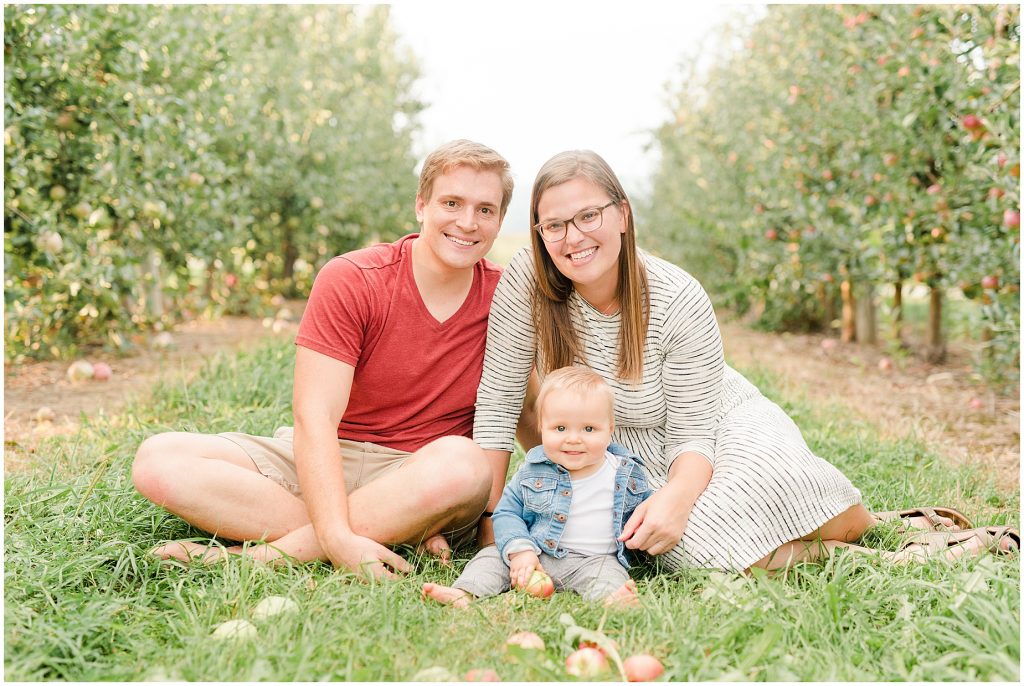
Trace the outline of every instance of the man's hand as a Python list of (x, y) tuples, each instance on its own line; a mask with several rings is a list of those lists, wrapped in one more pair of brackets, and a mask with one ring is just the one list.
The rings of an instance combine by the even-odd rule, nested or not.
[(624, 542), (627, 549), (642, 550), (652, 555), (658, 555), (674, 548), (680, 541), (685, 530), (691, 506), (681, 500), (676, 493), (671, 481), (638, 506), (624, 526), (622, 534), (618, 540)]
[(531, 550), (527, 550), (511, 554), (509, 558), (510, 560), (510, 579), (512, 588), (525, 588), (529, 581), (531, 576), (535, 570), (539, 570), (544, 571), (537, 554)]
[(335, 567), (352, 571), (368, 579), (395, 578), (396, 573), (406, 573), (412, 570), (411, 565), (395, 552), (371, 539), (350, 532), (331, 541), (330, 545), (324, 545), (324, 551)]

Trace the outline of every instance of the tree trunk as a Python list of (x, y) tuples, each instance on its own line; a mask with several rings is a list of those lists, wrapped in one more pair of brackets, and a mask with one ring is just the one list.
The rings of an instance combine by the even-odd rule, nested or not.
[(877, 344), (876, 308), (874, 298), (874, 285), (869, 283), (862, 283), (857, 289), (857, 294), (855, 300), (855, 309), (856, 313), (855, 322), (856, 338), (858, 342), (866, 344)]
[(144, 268), (146, 288), (146, 300), (149, 313), (155, 319), (159, 319), (163, 316), (165, 311), (162, 287), (162, 259), (157, 249), (151, 249), (147, 254)]
[(852, 282), (848, 279), (842, 281), (840, 286), (842, 301), (841, 330), (841, 341), (846, 342), (853, 342), (856, 338), (856, 303), (854, 295)]
[(903, 316), (902, 305), (902, 280), (897, 280), (893, 283), (894, 291), (892, 309), (892, 337), (901, 347), (903, 346), (902, 333)]
[(942, 303), (943, 297), (942, 290), (937, 286), (931, 286), (930, 295), (927, 344), (926, 359), (930, 362), (936, 363), (944, 360), (946, 351), (942, 328)]

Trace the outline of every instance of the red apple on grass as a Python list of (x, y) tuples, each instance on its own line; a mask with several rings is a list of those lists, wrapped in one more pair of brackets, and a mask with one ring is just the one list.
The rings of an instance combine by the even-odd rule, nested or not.
[(464, 680), (468, 682), (498, 682), (502, 680), (494, 669), (486, 668), (474, 668), (466, 672)]
[(1020, 222), (1020, 214), (1018, 210), (1010, 209), (1004, 210), (1003, 219), (1003, 224), (1008, 228), (1019, 228)]
[(998, 276), (994, 275), (986, 275), (981, 280), (981, 285), (984, 289), (989, 290), (994, 290), (998, 289), (999, 285), (999, 281)]
[(551, 577), (541, 570), (537, 569), (532, 574), (523, 590), (530, 595), (540, 598), (549, 598), (554, 592), (554, 585)]
[(608, 670), (608, 661), (603, 652), (595, 648), (585, 647), (572, 652), (566, 659), (566, 671), (569, 675), (586, 678), (594, 677)]
[(652, 681), (658, 678), (664, 671), (664, 667), (658, 659), (648, 654), (639, 654), (630, 657), (624, 660), (623, 665), (624, 671), (628, 681), (633, 682), (643, 682)]

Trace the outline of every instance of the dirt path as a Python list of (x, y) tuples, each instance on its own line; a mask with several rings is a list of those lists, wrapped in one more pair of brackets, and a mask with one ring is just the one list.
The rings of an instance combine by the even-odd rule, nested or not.
[[(748, 368), (762, 367), (776, 374), (786, 390), (803, 394), (814, 403), (839, 405), (875, 425), (884, 436), (901, 437), (916, 435), (939, 454), (959, 463), (969, 463), (994, 469), (1010, 491), (1020, 486), (1020, 405), (1018, 392), (1003, 398), (971, 380), (971, 361), (964, 350), (953, 349), (944, 365), (934, 365), (912, 358), (897, 360), (887, 357), (881, 348), (842, 343), (822, 335), (772, 334), (756, 331), (733, 321), (721, 326), (727, 356), (734, 364)], [(893, 364), (881, 363), (883, 357)]]
[[(939, 367), (911, 359), (896, 362), (890, 370), (880, 369), (881, 349), (842, 344), (819, 335), (771, 334), (755, 331), (732, 321), (722, 324), (727, 356), (734, 364), (748, 368), (762, 367), (778, 375), (787, 390), (802, 394), (814, 402), (837, 404), (872, 423), (886, 436), (917, 435), (944, 457), (996, 470), (1012, 489), (1019, 486), (1020, 446), (1019, 396), (1000, 397), (970, 382), (970, 363), (963, 352), (954, 352), (949, 362)], [(202, 360), (219, 351), (239, 349), (263, 337), (276, 336), (287, 339), (295, 336), (294, 324), (281, 323), (276, 333), (261, 320), (231, 317), (215, 321), (193, 321), (173, 331), (175, 346), (164, 350), (146, 350), (134, 357), (106, 359), (115, 372), (110, 381), (71, 383), (65, 379), (66, 361), (5, 367), (5, 472), (30, 460), (42, 437), (74, 433), (81, 417), (116, 414), (129, 401), (147, 392), (156, 380), (167, 375), (193, 375)], [(49, 406), (57, 417), (52, 421), (35, 421), (34, 416), (41, 406)], [(298, 315), (301, 303), (291, 306)]]
[[(295, 334), (295, 322), (280, 321), (275, 328), (274, 322), (242, 317), (225, 317), (216, 321), (196, 320), (179, 326), (171, 334), (173, 343), (169, 347), (145, 349), (135, 356), (121, 358), (99, 355), (87, 355), (90, 362), (106, 361), (114, 371), (112, 377), (104, 382), (94, 380), (72, 383), (65, 377), (69, 361), (5, 365), (4, 404), (4, 473), (30, 462), (41, 440), (50, 436), (72, 434), (78, 429), (82, 415), (92, 418), (116, 414), (130, 402), (144, 396), (159, 379), (193, 376), (204, 360), (220, 351), (239, 350), (267, 337), (292, 338)], [(55, 418), (49, 421), (38, 421), (35, 416), (44, 406), (51, 409)], [(302, 310), (288, 305), (297, 314)]]

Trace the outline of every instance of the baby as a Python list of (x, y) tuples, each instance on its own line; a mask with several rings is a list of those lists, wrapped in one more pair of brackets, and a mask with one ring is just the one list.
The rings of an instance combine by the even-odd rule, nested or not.
[(467, 565), (452, 587), (429, 583), (423, 585), (423, 596), (462, 608), (475, 598), (491, 596), (516, 588), (526, 588), (535, 569), (551, 576), (556, 589), (577, 591), (585, 600), (603, 600), (607, 603), (637, 604), (636, 585), (629, 577), (624, 545), (617, 540), (632, 512), (651, 494), (640, 459), (610, 440), (614, 425), (614, 392), (598, 374), (584, 367), (566, 367), (547, 375), (536, 398), (543, 445), (530, 449), (523, 464), (508, 482), (492, 517), (496, 545), (483, 548)]

